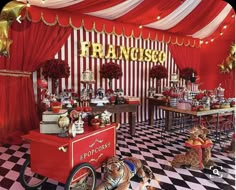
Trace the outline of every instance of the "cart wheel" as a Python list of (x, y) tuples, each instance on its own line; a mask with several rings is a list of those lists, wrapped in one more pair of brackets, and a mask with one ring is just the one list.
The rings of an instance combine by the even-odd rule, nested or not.
[(20, 174), (20, 182), (22, 186), (26, 189), (35, 189), (41, 186), (48, 178), (35, 173), (31, 171), (30, 162), (30, 158), (27, 158), (24, 163), (21, 169)]
[(94, 189), (96, 185), (96, 174), (94, 169), (93, 166), (87, 163), (83, 163), (74, 167), (67, 179), (65, 186), (65, 190), (94, 190)]

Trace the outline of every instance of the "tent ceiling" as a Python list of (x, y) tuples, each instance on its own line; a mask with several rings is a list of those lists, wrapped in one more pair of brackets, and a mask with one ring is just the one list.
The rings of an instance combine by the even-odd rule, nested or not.
[[(28, 2), (32, 5), (39, 7), (44, 7), (52, 9), (56, 9), (74, 14), (80, 13), (105, 19), (121, 23), (132, 24), (141, 27), (156, 29), (173, 33), (183, 36), (190, 36), (194, 38), (205, 39), (214, 39), (220, 37), (228, 27), (230, 25), (235, 23), (235, 13), (230, 4), (222, 0), (170, 0), (166, 1), (162, 0), (28, 0)], [(26, 3), (26, 0), (18, 0)]]

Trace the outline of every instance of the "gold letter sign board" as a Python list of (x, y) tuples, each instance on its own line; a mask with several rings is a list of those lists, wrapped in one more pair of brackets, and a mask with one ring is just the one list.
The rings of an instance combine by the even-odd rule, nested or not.
[(110, 44), (103, 47), (103, 45), (99, 43), (92, 43), (84, 41), (80, 43), (80, 56), (85, 57), (89, 56), (95, 58), (116, 59), (131, 61), (141, 61), (154, 62), (158, 62), (162, 63), (166, 60), (166, 56), (165, 52), (161, 51), (140, 48), (130, 47), (118, 46), (110, 45)]

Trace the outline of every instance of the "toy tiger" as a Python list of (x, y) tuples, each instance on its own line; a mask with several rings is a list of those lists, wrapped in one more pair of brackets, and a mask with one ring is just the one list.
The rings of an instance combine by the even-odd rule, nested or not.
[(136, 174), (145, 181), (145, 177), (149, 183), (152, 178), (153, 178), (153, 174), (151, 170), (144, 166), (140, 160), (133, 157), (127, 157), (123, 159), (122, 160), (116, 157), (112, 157), (108, 159), (106, 163), (104, 163), (105, 175), (104, 181), (95, 189), (98, 190), (110, 190), (116, 187), (116, 190), (128, 190), (130, 183), (130, 179)]

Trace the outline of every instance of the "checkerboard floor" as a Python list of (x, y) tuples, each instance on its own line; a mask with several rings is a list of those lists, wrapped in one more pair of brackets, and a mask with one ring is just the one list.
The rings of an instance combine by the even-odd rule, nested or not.
[[(130, 190), (148, 189), (157, 190), (161, 189), (172, 190), (185, 190), (189, 189), (204, 190), (214, 190), (218, 189), (231, 190), (235, 190), (235, 158), (230, 157), (227, 153), (221, 152), (218, 144), (217, 143), (212, 151), (212, 159), (216, 164), (215, 169), (219, 170), (219, 174), (213, 174), (213, 170), (208, 169), (200, 170), (195, 170), (187, 168), (173, 168), (170, 164), (170, 162), (176, 154), (184, 153), (187, 149), (183, 146), (188, 134), (184, 132), (166, 133), (164, 141), (161, 140), (160, 129), (157, 122), (152, 128), (146, 122), (136, 124), (136, 136), (131, 136), (128, 132), (128, 126), (122, 125), (117, 132), (117, 153), (120, 157), (133, 156), (143, 161), (143, 163), (153, 171), (155, 178), (151, 183), (146, 186), (141, 185), (139, 178), (135, 177), (132, 178), (130, 186)], [(24, 189), (19, 182), (19, 171), (26, 158), (30, 153), (29, 149), (30, 145), (26, 143), (20, 146), (16, 145), (4, 145), (0, 146), (0, 190), (20, 190)], [(48, 179), (41, 188), (43, 190), (64, 190), (63, 184), (57, 182), (52, 179)], [(97, 172), (98, 176), (102, 176), (99, 170)], [(229, 142), (225, 142), (225, 144), (229, 144)]]

